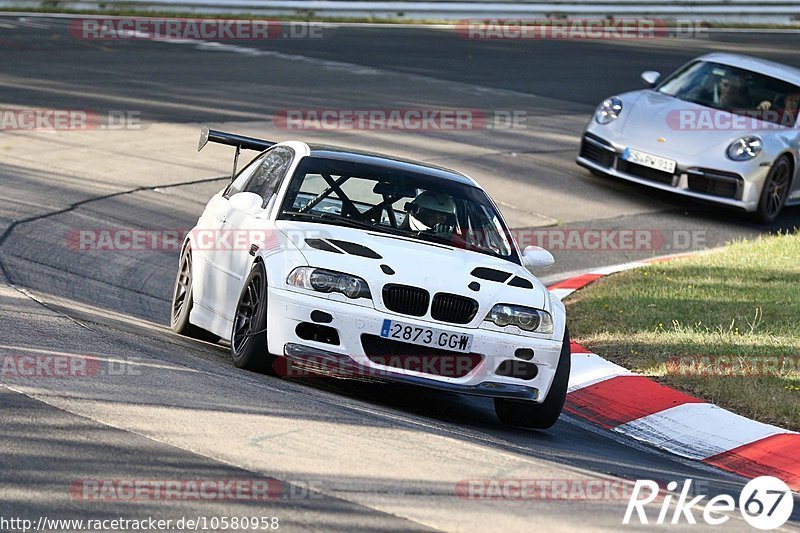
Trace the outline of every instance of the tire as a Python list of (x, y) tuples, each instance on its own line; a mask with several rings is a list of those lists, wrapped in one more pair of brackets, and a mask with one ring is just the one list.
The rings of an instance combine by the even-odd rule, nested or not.
[(761, 193), (757, 210), (753, 215), (754, 220), (763, 224), (769, 224), (775, 221), (778, 217), (787, 199), (792, 179), (792, 166), (791, 162), (787, 156), (781, 156), (774, 163), (764, 183)]
[(192, 271), (192, 255), (189, 243), (182, 250), (171, 303), (171, 329), (181, 335), (209, 342), (217, 342), (219, 337), (190, 323), (189, 317), (193, 304)]
[(568, 332), (565, 328), (561, 351), (554, 379), (548, 394), (543, 403), (499, 398), (494, 399), (495, 412), (502, 423), (507, 425), (525, 428), (538, 429), (546, 429), (552, 427), (558, 419), (562, 411), (565, 402), (571, 365), (570, 341)]
[(275, 357), (268, 353), (267, 330), (267, 277), (263, 263), (257, 262), (246, 279), (236, 307), (231, 336), (231, 354), (235, 366), (251, 371), (274, 374), (273, 365)]

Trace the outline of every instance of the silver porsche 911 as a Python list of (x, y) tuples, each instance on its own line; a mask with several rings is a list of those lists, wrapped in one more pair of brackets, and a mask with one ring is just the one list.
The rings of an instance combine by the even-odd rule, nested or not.
[(714, 53), (696, 58), (665, 78), (655, 71), (643, 72), (642, 78), (649, 88), (609, 97), (600, 104), (584, 132), (577, 163), (596, 174), (607, 175), (668, 191), (743, 209), (760, 222), (769, 223), (776, 219), (785, 205), (800, 204), (799, 160), (800, 132), (798, 125), (798, 108), (800, 104), (800, 70), (774, 62), (739, 55)]

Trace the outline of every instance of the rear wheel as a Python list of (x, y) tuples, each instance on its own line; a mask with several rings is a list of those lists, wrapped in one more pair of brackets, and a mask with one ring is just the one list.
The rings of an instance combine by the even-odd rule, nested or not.
[(767, 224), (775, 221), (778, 217), (783, 207), (788, 196), (791, 180), (792, 166), (790, 161), (787, 156), (782, 156), (775, 161), (765, 181), (761, 194), (757, 211), (753, 214), (756, 221)]
[(253, 267), (245, 282), (237, 305), (231, 337), (231, 352), (234, 364), (238, 367), (253, 371), (274, 373), (272, 366), (275, 359), (268, 351), (267, 334), (267, 280), (266, 273), (263, 263), (257, 262)]
[(547, 429), (554, 425), (561, 414), (566, 397), (571, 365), (570, 341), (568, 332), (565, 328), (561, 351), (554, 379), (547, 396), (543, 403), (499, 398), (494, 399), (495, 412), (502, 423), (513, 426), (537, 429)]
[(171, 304), (171, 328), (178, 334), (210, 342), (217, 342), (219, 337), (190, 323), (189, 318), (190, 312), (193, 306), (192, 273), (192, 253), (188, 243), (182, 251)]

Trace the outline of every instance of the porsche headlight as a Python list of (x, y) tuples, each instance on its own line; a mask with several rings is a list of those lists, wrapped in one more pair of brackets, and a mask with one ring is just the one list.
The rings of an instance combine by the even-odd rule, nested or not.
[(596, 111), (595, 116), (596, 122), (600, 124), (607, 124), (618, 118), (623, 108), (622, 102), (617, 96), (606, 99), (602, 102)]
[(514, 325), (525, 331), (548, 334), (553, 332), (553, 324), (551, 315), (547, 312), (543, 310), (508, 304), (497, 304), (491, 310), (484, 320), (491, 322), (500, 327), (504, 327), (510, 325)]
[(339, 292), (351, 299), (364, 298), (371, 298), (369, 288), (365, 280), (356, 276), (314, 267), (297, 267), (289, 275), (286, 282), (291, 286), (298, 287), (324, 293)]
[(754, 158), (762, 151), (763, 143), (760, 137), (756, 136), (745, 136), (736, 140), (728, 146), (726, 153), (729, 158), (735, 161), (746, 161)]

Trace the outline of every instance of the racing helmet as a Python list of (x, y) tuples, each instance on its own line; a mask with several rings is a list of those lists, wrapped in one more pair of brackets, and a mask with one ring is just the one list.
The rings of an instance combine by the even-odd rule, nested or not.
[(409, 214), (409, 225), (412, 230), (417, 231), (427, 231), (439, 227), (454, 227), (456, 211), (455, 204), (450, 196), (442, 193), (431, 191), (425, 191), (420, 194), (411, 202), (408, 210)]

